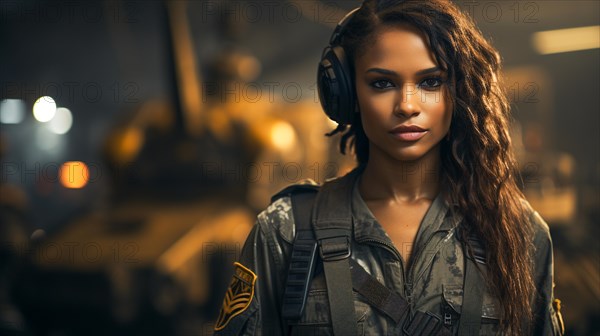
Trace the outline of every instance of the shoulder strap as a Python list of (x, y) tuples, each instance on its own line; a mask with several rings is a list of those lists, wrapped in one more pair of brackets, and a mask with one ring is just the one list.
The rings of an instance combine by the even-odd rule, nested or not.
[(352, 336), (357, 334), (357, 323), (355, 315), (354, 297), (352, 289), (352, 282), (349, 262), (351, 251), (352, 218), (349, 198), (351, 187), (357, 172), (355, 170), (347, 176), (326, 182), (318, 193), (313, 212), (312, 222), (318, 244), (324, 271), (333, 330), (333, 335), (345, 335)]
[(465, 248), (465, 277), (463, 287), (463, 300), (458, 329), (458, 335), (477, 335), (480, 331), (485, 280), (483, 273), (485, 271), (483, 267), (478, 267), (476, 263), (485, 263), (485, 252), (478, 239), (474, 236), (469, 236), (468, 239), (469, 244), (472, 248), (473, 254), (473, 258), (467, 257), (467, 251)]
[[(289, 185), (273, 195), (270, 200), (271, 203), (277, 199), (286, 196), (291, 196), (295, 194), (300, 193), (308, 192), (314, 194), (321, 188), (314, 180), (310, 179), (305, 179), (296, 184)], [(304, 206), (301, 200), (300, 206)], [(310, 210), (308, 211), (310, 214)], [(304, 208), (309, 209), (311, 208)]]
[(316, 253), (317, 245), (310, 222), (310, 215), (317, 189), (310, 190), (306, 189), (305, 192), (291, 193), (291, 198), (296, 232), (289, 263), (288, 272), (283, 296), (282, 317), (285, 320), (298, 320), (302, 315), (306, 301), (308, 291), (313, 275), (316, 263)]

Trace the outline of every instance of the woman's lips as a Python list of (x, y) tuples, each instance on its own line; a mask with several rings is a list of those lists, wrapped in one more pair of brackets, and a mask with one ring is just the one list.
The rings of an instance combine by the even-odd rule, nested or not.
[(418, 132), (414, 131), (406, 132), (391, 132), (392, 136), (399, 140), (404, 141), (414, 141), (418, 140), (426, 134), (429, 131), (425, 130), (424, 131), (420, 131)]

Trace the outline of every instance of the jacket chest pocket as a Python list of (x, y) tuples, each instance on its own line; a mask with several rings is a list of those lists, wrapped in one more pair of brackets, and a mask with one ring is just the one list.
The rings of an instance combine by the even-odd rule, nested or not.
[[(302, 318), (298, 322), (291, 327), (291, 335), (333, 335), (332, 325), (331, 321), (327, 291), (323, 289), (309, 291), (306, 304)], [(364, 326), (367, 315), (370, 308), (368, 304), (359, 301), (357, 293), (353, 292), (357, 327), (357, 335), (364, 335)]]
[[(451, 328), (456, 333), (462, 309), (463, 295), (463, 289), (461, 285), (443, 285), (442, 314), (442, 321), (446, 326)], [(486, 293), (484, 293), (482, 309), (481, 323), (481, 327), (477, 335), (495, 335), (498, 333), (500, 310), (499, 302)]]

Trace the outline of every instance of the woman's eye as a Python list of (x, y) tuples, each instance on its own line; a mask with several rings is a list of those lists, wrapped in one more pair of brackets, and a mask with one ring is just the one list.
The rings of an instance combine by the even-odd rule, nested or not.
[(377, 89), (384, 89), (389, 88), (394, 86), (390, 81), (386, 80), (377, 80), (373, 82), (372, 81), (371, 86)]
[(428, 78), (422, 81), (419, 87), (423, 88), (426, 90), (434, 90), (441, 86), (443, 82), (441, 78), (434, 77), (436, 78)]

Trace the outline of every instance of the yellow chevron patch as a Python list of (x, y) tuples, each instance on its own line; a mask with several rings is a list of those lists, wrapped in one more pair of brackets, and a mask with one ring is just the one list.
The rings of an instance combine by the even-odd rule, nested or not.
[(234, 262), (234, 274), (231, 282), (226, 292), (222, 307), (214, 329), (218, 331), (226, 327), (229, 322), (234, 317), (244, 312), (249, 306), (252, 300), (254, 291), (254, 287), (257, 275), (247, 268), (238, 262)]

